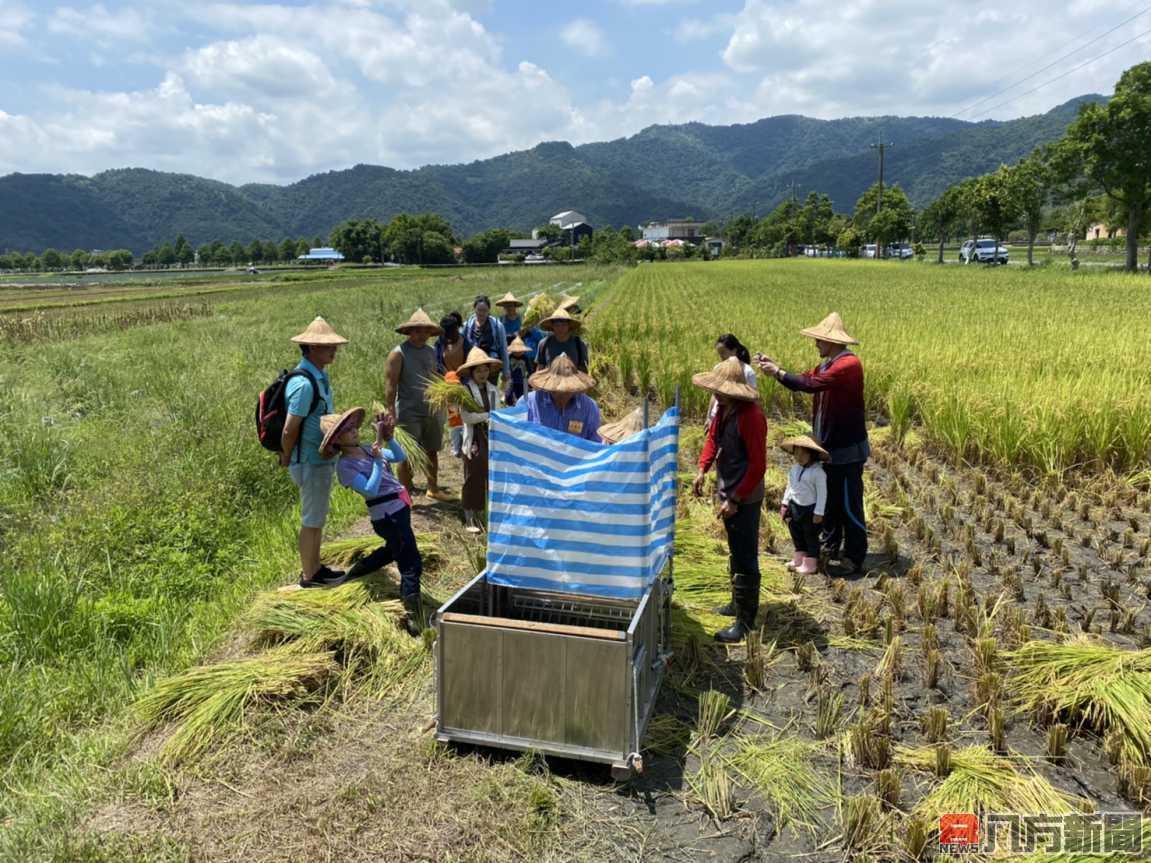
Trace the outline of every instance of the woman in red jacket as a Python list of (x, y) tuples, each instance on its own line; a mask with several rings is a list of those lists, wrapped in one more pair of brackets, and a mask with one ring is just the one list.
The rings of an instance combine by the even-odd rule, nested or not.
[(695, 495), (702, 495), (706, 472), (715, 465), (717, 477), (717, 495), (721, 503), (719, 516), (723, 518), (728, 540), (732, 595), (731, 604), (716, 610), (721, 614), (736, 617), (735, 623), (715, 634), (717, 640), (724, 643), (738, 643), (754, 628), (759, 602), (760, 580), (758, 537), (766, 466), (767, 421), (759, 403), (759, 392), (745, 382), (743, 366), (737, 357), (730, 357), (707, 372), (693, 376), (693, 383), (715, 394), (719, 409), (709, 425), (693, 488)]
[(829, 558), (849, 564), (831, 575), (857, 575), (863, 573), (868, 541), (864, 509), (863, 468), (870, 454), (865, 412), (863, 367), (859, 358), (847, 348), (860, 342), (846, 332), (842, 319), (834, 311), (816, 326), (801, 330), (801, 334), (813, 339), (822, 360), (819, 366), (805, 373), (789, 373), (767, 358), (757, 355), (756, 362), (761, 371), (772, 376), (789, 390), (813, 393), (813, 437), (830, 455), (830, 463), (824, 465), (829, 488), (822, 549)]

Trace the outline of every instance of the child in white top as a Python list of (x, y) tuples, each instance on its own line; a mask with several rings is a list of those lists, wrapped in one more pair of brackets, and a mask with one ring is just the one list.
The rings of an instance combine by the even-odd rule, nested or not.
[(820, 530), (827, 502), (827, 479), (821, 462), (828, 460), (829, 454), (808, 435), (785, 439), (780, 445), (783, 450), (793, 455), (795, 462), (789, 473), (788, 483), (782, 501), (780, 514), (790, 531), (795, 547), (795, 554), (786, 568), (805, 575), (817, 573), (820, 548)]

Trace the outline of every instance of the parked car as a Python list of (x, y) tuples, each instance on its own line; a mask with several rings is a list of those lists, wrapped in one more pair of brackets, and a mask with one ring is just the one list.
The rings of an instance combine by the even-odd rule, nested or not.
[(910, 243), (893, 243), (886, 248), (885, 253), (887, 257), (902, 260), (910, 259), (914, 257), (914, 249)]
[(867, 244), (862, 247), (860, 255), (865, 258), (876, 258), (876, 244), (872, 243), (871, 244)]
[(988, 263), (1007, 264), (1009, 259), (1009, 250), (1005, 246), (997, 244), (995, 238), (980, 238), (976, 240), (968, 240), (963, 243), (959, 252), (959, 261), (963, 263)]

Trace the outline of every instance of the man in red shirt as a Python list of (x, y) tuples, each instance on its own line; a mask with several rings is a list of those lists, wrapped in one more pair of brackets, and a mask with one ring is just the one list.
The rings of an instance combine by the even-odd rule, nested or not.
[(847, 333), (839, 315), (833, 311), (818, 325), (801, 330), (801, 334), (813, 338), (822, 360), (819, 366), (805, 373), (788, 373), (768, 358), (756, 355), (758, 368), (789, 389), (813, 394), (813, 437), (830, 455), (830, 462), (824, 465), (828, 487), (828, 498), (824, 524), (823, 549), (829, 558), (851, 565), (832, 573), (839, 575), (863, 574), (868, 542), (863, 502), (863, 470), (870, 453), (866, 424), (863, 368), (859, 358), (847, 348), (860, 343)]
[(714, 635), (721, 643), (738, 643), (754, 628), (759, 603), (760, 579), (758, 535), (766, 466), (767, 421), (759, 403), (759, 391), (745, 382), (743, 364), (734, 356), (714, 366), (712, 371), (693, 376), (693, 383), (715, 394), (719, 408), (709, 425), (692, 490), (698, 496), (702, 495), (706, 472), (715, 465), (717, 477), (717, 495), (721, 503), (719, 516), (723, 518), (728, 541), (732, 597), (730, 604), (716, 610), (720, 614), (736, 617), (735, 622)]

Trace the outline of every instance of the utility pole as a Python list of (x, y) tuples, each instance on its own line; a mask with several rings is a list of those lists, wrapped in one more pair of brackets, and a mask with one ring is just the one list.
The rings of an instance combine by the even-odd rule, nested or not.
[[(883, 142), (882, 137), (878, 143), (870, 145), (872, 149), (877, 149), (879, 154), (879, 176), (876, 215), (880, 213), (882, 209), (884, 181), (885, 153), (887, 148), (894, 145), (890, 142)], [(874, 237), (875, 241), (875, 259), (878, 261), (884, 257), (879, 237)]]
[(892, 142), (883, 142), (882, 140), (878, 143), (869, 145), (873, 149), (877, 149), (879, 154), (879, 183), (877, 205), (876, 213), (878, 214), (882, 208), (884, 182), (885, 154), (887, 148), (894, 146)]
[(797, 196), (796, 191), (799, 186), (793, 179), (790, 184), (790, 194), (791, 200), (794, 204), (797, 200)]

